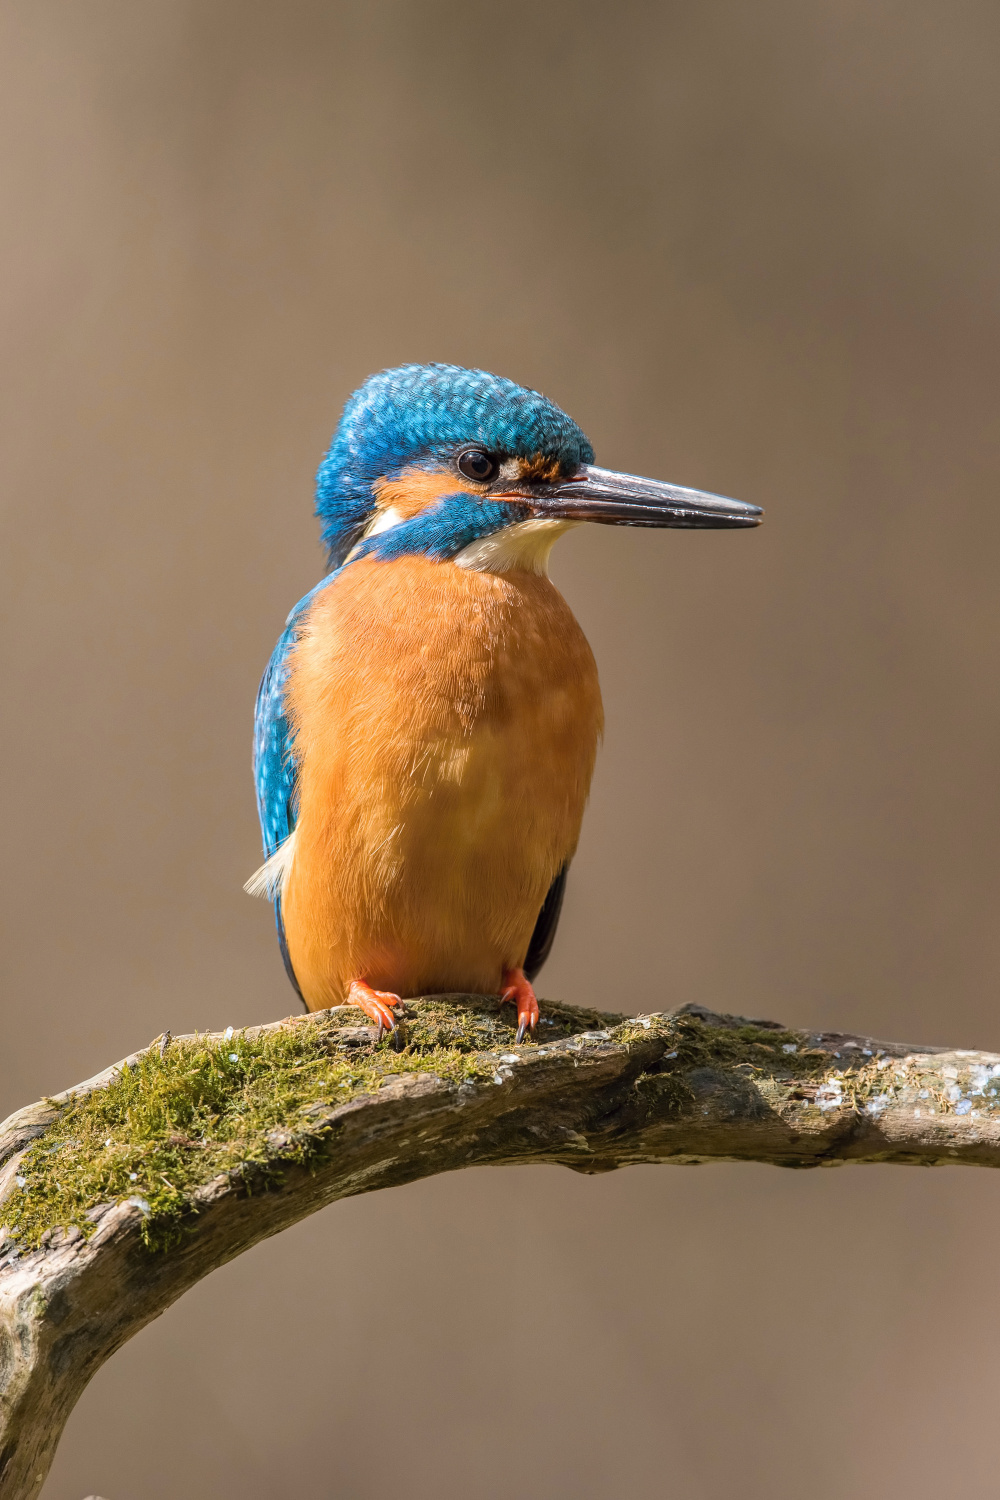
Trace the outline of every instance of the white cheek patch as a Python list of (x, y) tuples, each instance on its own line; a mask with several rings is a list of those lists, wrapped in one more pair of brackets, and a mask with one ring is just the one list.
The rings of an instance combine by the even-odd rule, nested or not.
[(379, 510), (365, 531), (363, 540), (384, 532), (396, 526), (406, 519), (399, 510), (394, 507), (390, 506), (383, 510)]
[(364, 541), (376, 535), (392, 529), (407, 519), (397, 508), (391, 506), (376, 511), (362, 535), (349, 552), (345, 560), (345, 564), (351, 562), (357, 557), (358, 551)]
[(516, 523), (471, 544), (458, 553), (453, 560), (456, 565), (470, 570), (498, 573), (520, 570), (548, 577), (548, 561), (552, 548), (561, 535), (580, 523), (570, 520), (536, 518)]

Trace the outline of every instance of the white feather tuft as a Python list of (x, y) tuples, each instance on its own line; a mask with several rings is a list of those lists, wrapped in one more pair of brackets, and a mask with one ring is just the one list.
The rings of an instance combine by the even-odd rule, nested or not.
[(247, 881), (243, 888), (251, 896), (273, 900), (280, 894), (294, 858), (296, 834), (295, 830), (284, 842)]

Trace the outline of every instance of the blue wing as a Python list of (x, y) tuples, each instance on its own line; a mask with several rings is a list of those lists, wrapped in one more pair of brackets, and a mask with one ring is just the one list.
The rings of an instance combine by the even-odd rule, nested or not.
[(333, 581), (336, 574), (331, 574), (321, 580), (293, 609), (287, 619), (285, 628), (271, 656), (259, 687), (255, 707), (253, 764), (258, 811), (265, 857), (270, 858), (294, 830), (296, 818), (296, 770), (290, 725), (285, 710), (285, 693), (290, 667), (290, 653), (296, 643), (302, 619), (317, 593)]
[(294, 828), (295, 767), (289, 722), (284, 707), (284, 692), (288, 675), (288, 657), (297, 637), (295, 626), (297, 607), (270, 658), (257, 693), (254, 723), (254, 773), (257, 802), (265, 859), (275, 853)]
[[(285, 707), (285, 693), (290, 667), (290, 653), (298, 638), (299, 626), (315, 595), (332, 581), (335, 573), (326, 577), (297, 604), (288, 617), (285, 628), (268, 663), (258, 691), (255, 709), (253, 762), (258, 812), (261, 828), (265, 858), (270, 858), (293, 832), (297, 815), (296, 798), (296, 768), (291, 730)], [(275, 893), (273, 900), (280, 948), (288, 977), (302, 998), (288, 955), (281, 912), (280, 893)]]

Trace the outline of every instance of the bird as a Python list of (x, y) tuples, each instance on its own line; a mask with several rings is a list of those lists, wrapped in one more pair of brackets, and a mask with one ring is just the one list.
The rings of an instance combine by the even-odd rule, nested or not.
[(540, 1012), (533, 982), (551, 951), (603, 727), (602, 702), (594, 656), (579, 624), (547, 573), (555, 540), (580, 523), (686, 529), (754, 527), (763, 515), (756, 505), (595, 466), (591, 444), (578, 425), (546, 395), (484, 370), (430, 362), (372, 374), (350, 397), (317, 475), (315, 509), (327, 555), (327, 572), (291, 611), (259, 686), (254, 721), (254, 773), (265, 860), (245, 889), (272, 900), (284, 969), (308, 1011), (356, 1004), (375, 1025), (376, 1042), (399, 1031), (406, 999), (428, 994), (496, 995), (516, 1007), (517, 1044), (536, 1032)]

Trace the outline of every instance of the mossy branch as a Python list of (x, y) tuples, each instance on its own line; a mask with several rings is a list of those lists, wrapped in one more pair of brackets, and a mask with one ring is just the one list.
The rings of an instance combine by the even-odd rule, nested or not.
[(1000, 1164), (1000, 1058), (978, 1052), (919, 1049), (832, 1033), (805, 1033), (692, 1008), (637, 1019), (546, 1004), (538, 1043), (513, 1049), (513, 1011), (483, 997), (451, 996), (410, 1001), (401, 1051), (373, 1045), (373, 1031), (348, 1007), (241, 1031), (173, 1039), (169, 1035), (82, 1085), (15, 1113), (0, 1129), (0, 1500), (25, 1500), (38, 1494), (71, 1407), (103, 1360), (201, 1277), (253, 1245), (336, 1199), (470, 1165), (546, 1162), (594, 1174), (633, 1163), (747, 1160), (797, 1167), (863, 1162)]

